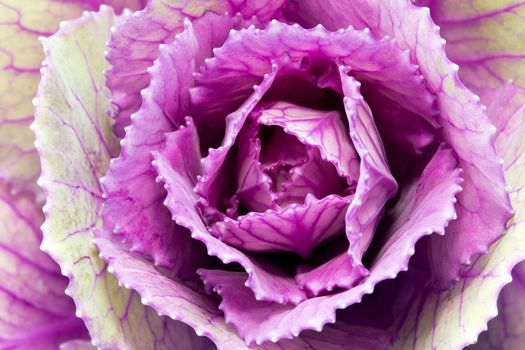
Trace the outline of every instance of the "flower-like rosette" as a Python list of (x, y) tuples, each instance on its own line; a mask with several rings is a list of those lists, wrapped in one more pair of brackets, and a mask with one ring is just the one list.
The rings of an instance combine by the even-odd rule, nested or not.
[[(330, 32), (320, 25), (310, 29), (274, 21), (265, 27), (209, 12), (193, 23), (184, 21), (184, 30), (169, 44), (159, 46), (158, 57), (149, 71), (150, 86), (141, 91), (141, 108), (130, 116), (131, 125), (125, 128), (120, 156), (114, 160), (102, 181), (104, 192), (103, 228), (98, 231), (96, 243), (118, 281), (142, 295), (142, 301), (162, 314), (186, 323), (218, 344), (237, 344), (239, 335), (247, 344), (297, 337), (303, 330), (319, 330), (335, 320), (335, 311), (360, 303), (364, 295), (372, 292), (378, 283), (405, 271), (419, 239), (433, 233), (444, 234), (449, 222), (457, 218), (456, 205), (465, 177), (469, 189), (473, 169), (463, 172), (471, 160), (457, 155), (457, 145), (448, 143), (447, 129), (442, 130), (442, 116), (436, 106), (436, 95), (407, 51), (395, 39), (375, 37), (367, 28), (360, 30), (350, 27)], [(409, 138), (401, 138), (397, 122), (406, 127)], [(214, 294), (219, 294), (222, 300), (218, 306)]]
[[(500, 134), (495, 133), (478, 98), (459, 81), (456, 67), (444, 53), (444, 44), (426, 9), (417, 8), (407, 1), (364, 2), (304, 0), (280, 1), (151, 1), (143, 11), (116, 16), (107, 7), (62, 26), (58, 34), (43, 42), (46, 54), (33, 127), (44, 172), (39, 183), (46, 192), (43, 250), (52, 255), (72, 281), (66, 292), (75, 299), (77, 315), (83, 318), (97, 347), (209, 347), (208, 340), (188, 333), (188, 326), (211, 339), (219, 348), (328, 349), (352, 346), (371, 349), (395, 346), (460, 347), (472, 342), (495, 311), (495, 294), (508, 281), (509, 267), (524, 255), (519, 250), (519, 212), (507, 235), (501, 239), (511, 212), (501, 164), (494, 146), (505, 158), (512, 190), (519, 189), (519, 155), (514, 153), (519, 134), (506, 125), (514, 101), (499, 114), (491, 107)], [(463, 279), (441, 294), (430, 291), (449, 287), (457, 277)], [(107, 118), (111, 98), (114, 129)], [(518, 190), (514, 191), (512, 199), (519, 204)]]

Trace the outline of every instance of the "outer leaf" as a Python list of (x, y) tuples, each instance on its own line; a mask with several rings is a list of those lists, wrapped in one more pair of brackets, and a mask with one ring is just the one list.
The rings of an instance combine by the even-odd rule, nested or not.
[[(205, 294), (203, 288), (191, 288), (192, 286), (173, 278), (169, 277), (157, 270), (152, 263), (128, 251), (117, 242), (104, 238), (97, 238), (97, 246), (102, 251), (101, 255), (108, 261), (110, 269), (114, 272), (120, 282), (138, 292), (143, 304), (153, 307), (159, 315), (165, 315), (174, 320), (180, 320), (189, 325), (200, 335), (208, 336), (220, 349), (243, 349), (244, 343), (230, 326), (225, 323), (223, 316), (217, 306), (216, 301)], [(178, 349), (176, 341), (170, 349)], [(151, 348), (146, 346), (141, 348)]]
[[(151, 305), (162, 314), (166, 314), (175, 319), (185, 318), (185, 321), (195, 326), (197, 333), (210, 336), (220, 350), (249, 350), (348, 350), (348, 344), (355, 344), (357, 349), (376, 349), (387, 350), (393, 336), (390, 332), (363, 327), (355, 327), (342, 324), (330, 325), (325, 328), (322, 333), (311, 331), (304, 332), (300, 337), (290, 340), (284, 339), (275, 344), (269, 343), (247, 346), (232, 328), (225, 323), (221, 312), (208, 296), (204, 296), (163, 275), (150, 263), (119, 248), (114, 249), (119, 246), (104, 239), (99, 239), (97, 244), (112, 257), (108, 259), (110, 266), (115, 266), (118, 270), (119, 280), (135, 285), (142, 297), (142, 301), (146, 304)], [(250, 298), (254, 295), (243, 284), (243, 289), (248, 291)], [(200, 349), (197, 347), (191, 347), (187, 350)]]
[(525, 2), (518, 0), (472, 0), (459, 2), (452, 0), (424, 0), (417, 3), (429, 6), (433, 20), (441, 27), (441, 35), (447, 40), (446, 51), (451, 60), (460, 65), (459, 76), (466, 85), (477, 92), (482, 88), (490, 87), (494, 88), (499, 86), (509, 79), (514, 79), (517, 85), (525, 87), (525, 42), (523, 38), (525, 34)]
[[(423, 83), (416, 66), (412, 65), (406, 51), (401, 51), (394, 40), (378, 40), (367, 31), (359, 31), (351, 27), (334, 33), (326, 30), (321, 26), (308, 30), (297, 25), (291, 26), (273, 20), (264, 31), (252, 28), (242, 31), (232, 32), (223, 46), (215, 51), (214, 56), (205, 66), (202, 73), (197, 75), (196, 79), (198, 87), (192, 90), (193, 113), (197, 116), (206, 115), (226, 115), (233, 105), (238, 105), (249, 96), (253, 85), (260, 83), (262, 76), (271, 71), (271, 63), (276, 60), (279, 64), (287, 59), (297, 64), (305, 58), (314, 60), (318, 55), (330, 59), (339, 59), (344, 64), (351, 66), (355, 75), (386, 95), (431, 118), (433, 98)], [(225, 86), (232, 87), (225, 90)]]
[[(401, 349), (440, 348), (449, 349), (460, 349), (475, 342), (480, 332), (486, 328), (486, 322), (498, 314), (498, 309), (496, 303), (497, 297), (503, 287), (511, 281), (511, 270), (519, 262), (525, 258), (525, 205), (524, 201), (525, 185), (524, 177), (525, 167), (525, 127), (523, 121), (525, 117), (525, 92), (516, 90), (510, 85), (496, 92), (492, 91), (484, 101), (490, 102), (488, 112), (498, 129), (496, 141), (497, 151), (503, 157), (506, 177), (511, 189), (511, 200), (516, 212), (514, 217), (509, 224), (507, 233), (495, 244), (487, 254), (477, 258), (472, 266), (452, 289), (442, 294), (422, 293), (414, 299), (413, 304), (401, 332), (401, 337), (395, 348)], [(507, 324), (509, 332), (519, 326), (519, 322)], [(503, 309), (504, 318), (508, 311)], [(516, 312), (514, 305), (511, 312)], [(503, 346), (505, 340), (500, 338)], [(497, 333), (497, 329), (492, 331)]]
[[(519, 220), (519, 214), (524, 211), (525, 204), (523, 198), (520, 194), (523, 190), (524, 158), (525, 146), (524, 141), (525, 129), (523, 122), (525, 115), (525, 90), (509, 84), (499, 89), (486, 89), (481, 95), (482, 101), (488, 105), (488, 112), (497, 127), (502, 133), (497, 140), (498, 150), (506, 155), (507, 164), (506, 171), (508, 182), (520, 190), (515, 195), (516, 220)], [(499, 316), (488, 323), (488, 332), (482, 333), (476, 345), (471, 348), (476, 349), (494, 349), (517, 350), (525, 343), (524, 317), (525, 313), (525, 263), (522, 262), (513, 269), (512, 274), (513, 281), (503, 289), (499, 297), (498, 304)], [(525, 248), (522, 253), (525, 259)], [(523, 236), (524, 229), (519, 233)]]
[[(290, 346), (301, 344), (303, 340), (308, 343), (313, 340), (313, 344), (308, 344), (314, 349), (347, 349), (358, 350), (362, 349), (387, 350), (393, 336), (390, 332), (372, 328), (351, 326), (342, 321), (327, 326), (322, 330), (308, 331), (290, 341), (284, 340), (277, 342), (275, 346), (282, 346), (286, 349)], [(228, 314), (243, 313), (243, 309), (248, 309), (254, 313), (255, 318), (262, 315), (271, 316), (272, 303), (256, 301), (248, 289), (243, 285), (243, 281), (246, 277), (244, 273), (213, 270), (202, 270), (201, 275), (206, 283), (225, 300), (234, 301), (233, 303), (223, 302), (220, 307)], [(234, 317), (230, 322), (235, 325), (241, 334), (249, 332), (254, 326), (250, 317), (240, 321)], [(274, 344), (267, 342), (262, 344), (262, 348), (270, 348)], [(277, 332), (271, 332), (272, 342), (277, 341), (277, 337), (273, 338)], [(277, 308), (277, 304), (272, 304)], [(253, 344), (250, 348), (255, 347)]]
[(224, 0), (152, 0), (144, 10), (132, 16), (129, 16), (117, 26), (110, 39), (108, 59), (112, 66), (107, 75), (108, 79), (108, 85), (113, 93), (112, 101), (118, 109), (115, 128), (118, 135), (123, 136), (124, 132), (124, 127), (130, 124), (130, 115), (140, 108), (141, 100), (140, 91), (149, 85), (150, 77), (147, 71), (157, 57), (160, 44), (172, 42), (177, 34), (183, 31), (183, 18), (194, 18), (194, 24), (198, 26), (199, 18), (208, 10), (222, 15), (227, 12), (231, 15), (240, 12), (245, 19), (255, 15), (263, 21), (271, 20), (277, 13), (285, 0), (249, 0), (240, 2)]
[(520, 350), (525, 342), (524, 316), (525, 314), (525, 264), (523, 261), (513, 269), (512, 276), (513, 281), (503, 288), (499, 296), (498, 303), (498, 316), (488, 323), (488, 330), (480, 335), (478, 342), (467, 349), (472, 350)]
[(40, 66), (44, 56), (38, 41), (38, 37), (51, 35), (57, 30), (60, 21), (78, 17), (85, 10), (94, 9), (103, 3), (109, 4), (119, 11), (126, 7), (138, 9), (145, 0), (110, 0), (106, 1), (96, 0), (77, 1), (57, 0), (24, 1), (10, 0), (2, 0), (0, 4), (0, 138), (0, 179), (7, 181), (19, 189), (32, 187), (36, 189), (35, 182), (40, 172), (40, 167), (37, 153), (34, 147), (34, 136), (28, 128), (33, 119), (33, 107), (31, 101), (36, 92), (38, 83), (40, 79)]
[(78, 337), (85, 337), (87, 333), (81, 320), (74, 316), (75, 309), (72, 300), (64, 294), (68, 280), (62, 276), (57, 265), (45, 254), (39, 250), (42, 235), (38, 227), (43, 221), (43, 216), (32, 194), (11, 195), (3, 181), (0, 185), (0, 221), (2, 225), (0, 232), (0, 310), (0, 349), (23, 349), (36, 348), (44, 350), (55, 350), (60, 342)]
[(103, 73), (108, 65), (103, 56), (106, 47), (104, 43), (115, 18), (111, 9), (104, 7), (97, 13), (88, 13), (79, 19), (65, 24), (57, 34), (44, 41), (46, 57), (42, 79), (39, 89), (33, 128), (37, 136), (37, 148), (40, 154), (43, 172), (39, 182), (47, 193), (47, 201), (44, 209), (46, 220), (42, 227), (44, 235), (42, 249), (49, 253), (61, 267), (62, 273), (70, 278), (70, 284), (66, 292), (75, 299), (77, 315), (83, 318), (91, 334), (92, 343), (103, 348), (134, 349), (148, 348), (171, 349), (183, 339), (188, 339), (187, 327), (157, 315), (155, 311), (143, 306), (136, 294), (119, 287), (116, 280), (106, 271), (106, 266), (98, 257), (98, 253), (92, 242), (93, 230), (100, 222), (101, 190), (98, 180), (108, 168), (109, 160), (117, 150), (117, 143), (111, 132), (110, 122), (106, 114), (109, 104)]

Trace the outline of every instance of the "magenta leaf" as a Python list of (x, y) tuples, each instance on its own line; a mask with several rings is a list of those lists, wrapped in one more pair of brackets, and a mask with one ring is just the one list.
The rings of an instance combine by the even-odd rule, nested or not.
[(289, 62), (296, 63), (314, 61), (316, 57), (322, 56), (326, 59), (340, 59), (343, 64), (351, 67), (356, 76), (372, 85), (398, 102), (425, 115), (433, 112), (432, 104), (435, 99), (426, 88), (415, 66), (411, 63), (408, 53), (400, 49), (394, 40), (378, 40), (367, 30), (362, 31), (349, 27), (333, 33), (320, 26), (309, 30), (300, 27), (272, 21), (264, 31), (253, 28), (232, 32), (225, 44), (214, 52), (214, 56), (206, 65), (202, 72), (196, 77), (197, 87), (192, 90), (193, 112), (197, 115), (217, 116), (223, 115), (235, 105), (240, 105), (251, 93), (251, 89), (254, 84), (259, 84), (263, 75), (270, 72), (272, 62), (282, 63)]
[(505, 225), (511, 214), (511, 208), (508, 195), (505, 190), (505, 182), (499, 158), (494, 148), (494, 131), (477, 97), (462, 84), (457, 75), (458, 66), (450, 62), (445, 54), (444, 43), (439, 34), (439, 29), (433, 22), (427, 8), (418, 8), (407, 1), (372, 1), (294, 0), (286, 13), (308, 28), (319, 23), (334, 31), (352, 24), (357, 28), (368, 28), (377, 37), (386, 39), (393, 36), (400, 48), (408, 50), (411, 61), (419, 66), (419, 70), (429, 89), (436, 97), (436, 106), (440, 113), (434, 119), (442, 127), (441, 135), (458, 156), (464, 179), (463, 190), (458, 199), (458, 218), (447, 229), (447, 236), (433, 241), (434, 250), (442, 252), (439, 266), (433, 265), (435, 284), (438, 288), (448, 287), (476, 254), (487, 252), (490, 245), (502, 236), (505, 231)]
[(353, 260), (346, 251), (321, 265), (312, 268), (305, 267), (301, 267), (295, 277), (295, 279), (300, 287), (307, 290), (316, 296), (325, 291), (331, 291), (337, 287), (339, 288), (350, 289), (368, 275), (368, 271), (361, 269), (353, 264)]
[(359, 177), (359, 160), (342, 119), (341, 113), (334, 111), (319, 111), (291, 104), (287, 102), (277, 102), (263, 108), (254, 115), (259, 123), (266, 125), (280, 126), (288, 133), (297, 137), (303, 144), (317, 147), (323, 158), (335, 165), (340, 175), (348, 178), (350, 185)]
[(306, 162), (308, 158), (306, 146), (299, 141), (296, 137), (285, 133), (283, 129), (279, 127), (271, 128), (271, 135), (270, 139), (266, 141), (260, 155), (260, 160), (267, 171), (278, 168), (280, 166), (288, 166), (292, 167)]
[[(500, 346), (512, 348), (514, 340), (519, 342), (524, 332), (516, 331), (521, 325), (519, 308), (519, 299), (514, 298), (510, 309), (506, 305), (507, 292), (515, 296), (514, 291), (520, 288), (518, 281), (505, 288), (501, 294), (499, 311), (496, 302), (498, 295), (504, 286), (511, 282), (511, 270), (525, 257), (525, 234), (523, 204), (523, 176), (525, 148), (524, 138), (525, 130), (523, 122), (525, 94), (523, 90), (507, 83), (503, 88), (486, 90), (483, 96), (483, 102), (488, 104), (487, 113), (497, 128), (495, 145), (504, 162), (505, 175), (510, 187), (510, 194), (513, 206), (516, 210), (515, 216), (508, 224), (506, 234), (491, 247), (488, 253), (475, 258), (472, 265), (463, 273), (460, 281), (447, 291), (440, 293), (434, 293), (421, 284), (411, 299), (407, 313), (403, 318), (399, 341), (395, 344), (393, 348), (462, 348), (476, 342), (478, 336), (487, 326), (487, 321), (500, 314), (500, 316), (488, 324), (489, 331), (480, 336), (479, 344), (472, 347), (476, 349), (495, 349)], [(519, 267), (512, 273), (519, 280)]]
[(292, 204), (283, 209), (275, 210), (271, 209), (261, 213), (252, 212), (235, 220), (228, 218), (214, 224), (211, 229), (212, 234), (226, 243), (244, 250), (260, 252), (279, 251), (288, 251), (295, 252), (305, 258), (309, 257), (313, 249), (322, 242), (334, 237), (344, 231), (345, 223), (345, 213), (353, 196), (342, 197), (337, 195), (330, 195), (319, 200), (310, 194), (305, 197), (304, 204)]
[(281, 303), (296, 302), (304, 300), (306, 296), (295, 283), (294, 279), (281, 274), (275, 273), (275, 271), (267, 269), (237, 249), (227, 245), (210, 234), (205, 226), (199, 213), (196, 208), (198, 196), (193, 192), (193, 188), (186, 177), (185, 172), (176, 172), (172, 167), (169, 160), (164, 156), (166, 151), (158, 154), (154, 164), (160, 177), (165, 183), (168, 195), (164, 203), (171, 212), (173, 221), (191, 231), (191, 237), (205, 244), (209, 255), (218, 257), (223, 263), (228, 264), (234, 262), (239, 264), (249, 273), (245, 284), (253, 290), (258, 299), (270, 300)]
[(340, 194), (348, 190), (348, 184), (337, 172), (334, 166), (324, 160), (317, 149), (308, 149), (308, 160), (301, 164), (291, 168), (287, 174), (286, 179), (280, 185), (281, 189), (277, 194), (280, 206), (284, 206), (291, 203), (302, 203), (309, 193), (317, 198), (323, 198), (331, 194)]
[(422, 154), (433, 144), (437, 141), (439, 131), (428, 121), (422, 116), (408, 110), (402, 105), (363, 85), (361, 91), (365, 100), (371, 109), (388, 155), (389, 161), (392, 167), (403, 167), (404, 159), (406, 155), (410, 156)]
[(72, 300), (63, 292), (67, 286), (67, 279), (61, 275), (59, 267), (44, 253), (39, 248), (43, 236), (38, 226), (43, 223), (43, 216), (33, 194), (23, 193), (11, 195), (9, 189), (2, 181), (0, 185), (0, 219), (4, 224), (0, 232), (0, 305), (3, 311), (0, 315), (0, 344), (3, 349), (19, 349), (36, 348), (46, 350), (55, 350), (62, 341), (88, 336), (83, 321), (75, 316), (75, 307)]
[(260, 161), (261, 142), (257, 135), (259, 130), (257, 124), (253, 122), (240, 132), (237, 142), (238, 142), (236, 177), (237, 186), (235, 196), (249, 211), (263, 211), (267, 209), (276, 207), (276, 196), (272, 191), (272, 180), (264, 171), (263, 166)]
[[(108, 233), (112, 232), (130, 245), (130, 249), (150, 257), (157, 264), (163, 265), (183, 274), (194, 271), (185, 257), (196, 247), (184, 229), (174, 223), (169, 212), (162, 204), (166, 192), (155, 180), (157, 175), (151, 164), (151, 152), (160, 150), (165, 140), (165, 133), (177, 128), (189, 113), (189, 95), (188, 90), (193, 84), (193, 72), (208, 53), (214, 39), (209, 32), (201, 33), (196, 32), (190, 23), (186, 21), (186, 28), (171, 45), (166, 45), (160, 50), (159, 57), (151, 70), (152, 80), (150, 86), (142, 92), (143, 100), (141, 109), (134, 115), (133, 122), (121, 143), (122, 149), (119, 157), (113, 160), (109, 170), (102, 181), (106, 198), (104, 210), (104, 230)], [(227, 33), (231, 24), (221, 16), (210, 14), (205, 19), (214, 23), (218, 33)]]
[[(302, 342), (307, 342), (309, 349), (346, 349), (350, 343), (355, 349), (387, 349), (393, 339), (393, 334), (387, 331), (370, 327), (354, 326), (343, 321), (339, 321), (333, 325), (328, 325), (312, 331), (305, 331), (299, 336), (298, 332), (292, 340), (279, 340), (279, 332), (277, 328), (271, 329), (267, 335), (270, 341), (266, 342), (255, 340), (256, 343), (264, 348), (271, 348), (274, 342), (276, 346), (283, 346), (285, 349), (299, 347)], [(245, 312), (242, 309), (250, 309), (254, 315), (241, 320), (235, 317), (227, 320), (236, 327), (240, 334), (251, 333), (253, 328), (259, 327), (258, 322), (267, 315), (277, 312), (280, 307), (275, 303), (256, 301), (248, 289), (241, 284), (245, 277), (243, 273), (212, 270), (201, 270), (201, 276), (204, 282), (223, 298), (220, 308), (228, 315)], [(280, 325), (276, 327), (287, 327), (284, 324)], [(250, 338), (245, 339), (250, 342)]]
[(347, 75), (344, 67), (340, 67), (340, 73), (343, 91), (345, 95), (344, 102), (345, 110), (349, 120), (350, 134), (357, 152), (361, 158), (360, 167), (360, 175), (355, 194), (346, 214), (346, 233), (349, 243), (348, 252), (357, 268), (364, 270), (361, 260), (373, 237), (387, 201), (397, 192), (397, 183), (390, 172), (382, 142), (369, 107), (364, 100), (359, 91), (361, 84), (352, 77)]
[[(228, 32), (223, 32), (213, 23), (199, 17), (208, 17), (207, 12), (212, 12), (223, 16), (225, 21), (241, 23), (243, 18), (249, 19), (253, 16), (264, 22), (269, 20), (277, 15), (284, 0), (270, 1), (249, 0), (237, 5), (230, 1), (220, 0), (205, 2), (194, 0), (181, 2), (174, 0), (151, 0), (144, 10), (129, 15), (116, 26), (109, 43), (108, 59), (112, 67), (107, 74), (107, 83), (112, 93), (112, 102), (117, 108), (115, 132), (120, 136), (124, 136), (124, 127), (130, 124), (130, 116), (140, 108), (142, 99), (140, 92), (149, 85), (151, 78), (147, 71), (158, 57), (160, 45), (172, 43), (177, 35), (184, 30), (183, 20), (193, 18), (192, 22), (197, 31), (201, 28), (204, 33), (214, 33), (214, 44), (209, 46), (208, 50), (219, 46), (226, 38)], [(240, 12), (240, 17), (234, 18), (230, 16)]]
[(226, 131), (221, 144), (218, 148), (210, 149), (208, 155), (202, 160), (203, 174), (196, 186), (195, 190), (205, 201), (205, 205), (217, 206), (223, 185), (220, 181), (230, 181), (221, 172), (224, 168), (224, 163), (230, 150), (234, 145), (240, 132), (253, 108), (260, 102), (266, 92), (271, 86), (280, 67), (274, 63), (271, 66), (271, 72), (265, 75), (260, 85), (255, 85), (250, 87), (252, 92), (242, 105), (233, 112), (226, 115)]
[(239, 333), (247, 343), (273, 341), (298, 335), (303, 330), (321, 330), (326, 323), (335, 322), (335, 311), (360, 302), (364, 295), (372, 293), (376, 284), (382, 281), (395, 278), (399, 272), (408, 269), (408, 261), (414, 253), (416, 242), (422, 237), (435, 232), (443, 234), (446, 226), (455, 215), (456, 196), (460, 190), (460, 170), (457, 166), (457, 162), (451, 151), (445, 147), (440, 147), (423, 172), (416, 186), (410, 189), (416, 192), (409, 196), (414, 201), (400, 209), (402, 216), (409, 218), (385, 233), (386, 242), (375, 256), (369, 267), (370, 275), (359, 284), (348, 290), (334, 294), (307, 299), (297, 305), (290, 304), (282, 305), (268, 301), (255, 301), (247, 290), (238, 287), (238, 281), (242, 275), (237, 275), (232, 281), (230, 272), (216, 272), (219, 277), (225, 274), (229, 277), (225, 280), (221, 278), (214, 280), (210, 274), (204, 278), (223, 298), (221, 305), (226, 320), (235, 326)]

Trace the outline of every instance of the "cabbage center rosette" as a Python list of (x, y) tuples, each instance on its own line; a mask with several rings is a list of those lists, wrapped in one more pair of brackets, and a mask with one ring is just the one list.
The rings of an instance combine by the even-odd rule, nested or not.
[[(283, 101), (278, 101), (253, 111), (248, 115), (234, 143), (221, 164), (212, 164), (209, 171), (201, 177), (195, 190), (201, 197), (198, 204), (211, 233), (222, 241), (245, 250), (259, 252), (289, 251), (294, 252), (305, 258), (310, 257), (313, 250), (318, 244), (342, 232), (344, 228), (344, 214), (351, 200), (359, 171), (358, 156), (351, 143), (339, 112), (315, 110)], [(234, 181), (227, 183), (233, 177)]]
[[(319, 330), (336, 319), (335, 311), (356, 304), (379, 283), (407, 269), (418, 239), (433, 233), (443, 234), (450, 221), (459, 218), (447, 234), (456, 235), (468, 223), (498, 231), (508, 217), (508, 200), (503, 189), (501, 168), (485, 134), (463, 134), (450, 143), (450, 128), (432, 90), (408, 52), (390, 38), (377, 39), (368, 29), (358, 30), (352, 27), (332, 32), (321, 26), (309, 29), (272, 20), (267, 26), (209, 12), (193, 22), (185, 21), (183, 30), (171, 43), (160, 46), (157, 60), (148, 71), (152, 82), (141, 92), (142, 103), (126, 128), (120, 156), (112, 160), (110, 170), (101, 181), (104, 191), (103, 228), (98, 231), (96, 243), (110, 270), (123, 285), (140, 293), (143, 303), (194, 328), (198, 334), (210, 337), (217, 344), (226, 344), (230, 328), (248, 344), (296, 337), (305, 329)], [(455, 262), (457, 243), (450, 244), (451, 261), (432, 260), (440, 288), (449, 276), (439, 270)], [(496, 182), (494, 193), (482, 188), (474, 178), (478, 171)], [(478, 253), (489, 244), (481, 239), (457, 255)], [(443, 245), (440, 240), (431, 247), (431, 257), (436, 257)], [(127, 116), (118, 115), (117, 128), (128, 124)], [(502, 199), (498, 206), (478, 198)], [(112, 82), (116, 71), (109, 71), (107, 81)], [(480, 162), (481, 170), (471, 165)], [(485, 217), (487, 207), (493, 214)], [(484, 216), (488, 222), (475, 221)]]

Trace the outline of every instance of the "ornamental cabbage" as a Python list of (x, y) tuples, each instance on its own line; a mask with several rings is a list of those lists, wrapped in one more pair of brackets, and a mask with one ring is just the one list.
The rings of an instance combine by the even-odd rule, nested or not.
[[(473, 343), (496, 315), (499, 291), (511, 280), (511, 271), (525, 256), (523, 188), (525, 72), (515, 30), (525, 30), (525, 24), (515, 19), (522, 6), (481, 1), (457, 8), (453, 1), (360, 1), (292, 0), (204, 1), (150, 0), (141, 11), (116, 13), (125, 6), (140, 8), (140, 2), (119, 2), (61, 24), (57, 33), (40, 39), (46, 56), (38, 73), (31, 71), (33, 87), (40, 80), (34, 103), (33, 131), (41, 166), (39, 189), (33, 183), (40, 170), (29, 139), (10, 136), (1, 156), (5, 198), (18, 198), (27, 191), (32, 199), (0, 208), (4, 221), (26, 226), (6, 232), (6, 251), (20, 251), (19, 260), (34, 252), (40, 241), (41, 199), (45, 198), (42, 249), (54, 259), (70, 282), (66, 290), (61, 275), (41, 282), (52, 289), (31, 293), (55, 308), (75, 332), (58, 322), (53, 331), (12, 336), (1, 327), (0, 340), (13, 347), (42, 343), (69, 348), (94, 346), (104, 349), (427, 349), (461, 349)], [(500, 315), (480, 338), (477, 347), (520, 348), (519, 320), (506, 321), (514, 303), (525, 295), (512, 283), (499, 298)], [(38, 268), (21, 265), (20, 286), (7, 293), (12, 300), (27, 300), (23, 283), (43, 276)], [(7, 102), (5, 107), (18, 122), (1, 129), (13, 135), (33, 120)], [(26, 72), (13, 63), (2, 74), (18, 77)], [(13, 237), (33, 232), (32, 243), (20, 244)], [(56, 266), (40, 251), (38, 256), (56, 273)], [(21, 319), (37, 312), (20, 306)], [(17, 17), (18, 32), (26, 31), (21, 17)], [(523, 264), (512, 272), (517, 279), (523, 274)], [(21, 16), (27, 10), (5, 5)]]

